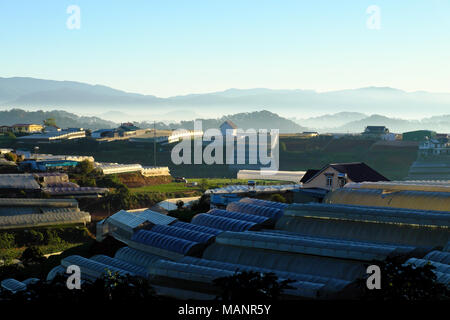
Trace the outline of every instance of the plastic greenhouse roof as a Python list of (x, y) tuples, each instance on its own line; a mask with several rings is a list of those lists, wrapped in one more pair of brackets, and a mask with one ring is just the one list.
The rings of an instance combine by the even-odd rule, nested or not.
[(39, 190), (40, 186), (37, 182), (32, 174), (0, 174), (0, 189), (12, 189), (35, 190)]

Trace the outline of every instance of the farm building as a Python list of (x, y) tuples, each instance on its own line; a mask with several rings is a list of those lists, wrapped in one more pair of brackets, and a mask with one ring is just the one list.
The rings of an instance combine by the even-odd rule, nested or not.
[(95, 167), (100, 170), (106, 175), (110, 174), (114, 174), (134, 172), (140, 172), (144, 176), (148, 177), (157, 176), (169, 176), (170, 172), (168, 167), (152, 166), (148, 166), (144, 167), (139, 164), (129, 164), (107, 163), (95, 163)]
[(265, 170), (267, 171), (261, 170), (239, 170), (237, 174), (237, 179), (258, 180), (270, 180), (289, 181), (295, 183), (299, 183), (303, 177), (306, 171), (273, 171)]
[(436, 132), (429, 130), (415, 130), (417, 131), (412, 131), (403, 133), (402, 136), (402, 140), (407, 141), (415, 141), (420, 142), (429, 139), (435, 138), (436, 134)]
[(363, 189), (341, 188), (329, 193), (325, 196), (324, 202), (330, 204), (344, 204), (353, 205), (374, 206), (394, 208), (417, 209), (424, 210), (449, 211), (450, 205), (450, 192), (403, 190), (401, 190), (390, 192), (386, 192), (382, 189)]
[(62, 130), (60, 131), (55, 131), (43, 133), (35, 134), (19, 137), (16, 139), (20, 142), (28, 142), (37, 143), (41, 142), (44, 143), (53, 142), (57, 142), (63, 140), (70, 140), (84, 138), (86, 137), (86, 132), (83, 130)]
[(387, 181), (389, 180), (364, 163), (358, 162), (353, 163), (342, 163), (330, 164), (319, 170), (308, 170), (305, 175), (310, 179), (302, 179), (303, 187), (306, 188), (320, 188), (328, 190), (334, 190), (343, 187), (347, 182), (377, 181)]
[(22, 194), (33, 195), (38, 195), (41, 193), (40, 186), (36, 181), (32, 174), (0, 174), (0, 193), (9, 196), (17, 196)]
[(0, 198), (0, 230), (11, 229), (28, 228), (57, 225), (62, 224), (85, 224), (91, 221), (90, 214), (79, 210), (77, 201), (72, 199), (35, 199), (13, 198)]

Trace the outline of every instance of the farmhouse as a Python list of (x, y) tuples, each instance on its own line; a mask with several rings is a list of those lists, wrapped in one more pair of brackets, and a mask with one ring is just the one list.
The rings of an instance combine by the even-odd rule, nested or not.
[(304, 188), (319, 188), (328, 190), (332, 190), (343, 187), (347, 182), (361, 182), (366, 181), (370, 182), (383, 181), (390, 181), (373, 169), (361, 162), (356, 162), (354, 163), (342, 163), (330, 164), (319, 170), (308, 170), (301, 182), (303, 183)]

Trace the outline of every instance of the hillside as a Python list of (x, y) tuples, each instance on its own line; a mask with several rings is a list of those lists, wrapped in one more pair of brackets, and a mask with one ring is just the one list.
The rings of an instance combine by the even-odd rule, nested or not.
[[(239, 113), (225, 116), (215, 119), (201, 119), (203, 130), (214, 128), (219, 128), (222, 123), (227, 120), (231, 120), (238, 127), (245, 130), (250, 128), (257, 129), (279, 129), (281, 133), (298, 133), (309, 129), (299, 125), (293, 121), (282, 117), (266, 110), (253, 112)], [(194, 129), (194, 121), (182, 121), (179, 123), (171, 123), (167, 125), (163, 123), (158, 123), (157, 128), (160, 129), (173, 129), (182, 128), (190, 130)], [(154, 123), (142, 122), (137, 125), (143, 128), (152, 128)]]
[(54, 118), (58, 126), (63, 128), (74, 127), (79, 127), (88, 129), (111, 128), (118, 126), (113, 122), (104, 120), (97, 117), (81, 117), (65, 111), (56, 110), (52, 111), (27, 111), (19, 109), (12, 109), (5, 111), (0, 111), (0, 125), (11, 125), (19, 123), (29, 123), (42, 124), (45, 119)]

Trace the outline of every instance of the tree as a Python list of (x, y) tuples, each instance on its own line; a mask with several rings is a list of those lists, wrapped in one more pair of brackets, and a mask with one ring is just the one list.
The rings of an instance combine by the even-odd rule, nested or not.
[(224, 277), (216, 279), (213, 282), (215, 286), (219, 288), (220, 293), (217, 299), (225, 301), (246, 301), (250, 300), (259, 301), (272, 301), (280, 299), (281, 294), (287, 289), (293, 289), (290, 285), (295, 280), (287, 280), (279, 281), (277, 276), (273, 273), (263, 273), (251, 271), (245, 271), (240, 273), (236, 272), (233, 276)]
[(53, 118), (46, 118), (48, 119), (44, 120), (44, 125), (48, 127), (51, 126), (57, 127), (56, 126), (56, 120)]
[(209, 188), (209, 185), (207, 179), (203, 178), (204, 179), (201, 179), (199, 186), (203, 193), (204, 192)]
[(182, 210), (183, 206), (184, 206), (184, 202), (182, 200), (178, 200), (176, 203), (177, 208), (178, 210)]
[(80, 161), (76, 167), (80, 173), (80, 174), (87, 175), (91, 173), (94, 169), (93, 163), (87, 160), (83, 160), (81, 163)]

